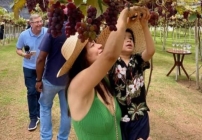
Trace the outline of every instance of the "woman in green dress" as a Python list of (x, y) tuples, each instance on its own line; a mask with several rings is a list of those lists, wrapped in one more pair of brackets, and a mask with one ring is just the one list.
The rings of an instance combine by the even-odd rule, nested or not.
[[(118, 104), (111, 90), (106, 77), (107, 73), (113, 65), (119, 56), (123, 45), (124, 39), (125, 34), (123, 34), (127, 28), (127, 24), (129, 17), (136, 15), (140, 18), (140, 13), (144, 12), (142, 7), (135, 7), (127, 8), (122, 10), (119, 16), (116, 27), (117, 27), (117, 31), (110, 33), (104, 47), (100, 44), (95, 43), (97, 42), (87, 40), (83, 43), (78, 40), (77, 36), (72, 36), (66, 40), (62, 48), (62, 53), (64, 57), (67, 61), (63, 66), (58, 73), (58, 77), (68, 72), (69, 73), (70, 83), (68, 87), (68, 91), (67, 98), (71, 117), (74, 129), (79, 140), (121, 140), (120, 122), (121, 118), (121, 112)], [(102, 38), (101, 35), (105, 35), (103, 31), (99, 37)], [(148, 13), (143, 15), (148, 16)], [(142, 17), (147, 19), (148, 17)]]

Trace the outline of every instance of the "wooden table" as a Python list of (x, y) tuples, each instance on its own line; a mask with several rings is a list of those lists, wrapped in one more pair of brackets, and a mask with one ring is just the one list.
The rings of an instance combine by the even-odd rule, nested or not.
[(177, 67), (176, 72), (176, 81), (178, 77), (178, 75), (181, 75), (180, 68), (180, 66), (186, 75), (189, 80), (189, 76), (186, 71), (183, 65), (184, 56), (187, 55), (191, 54), (191, 52), (184, 50), (186, 51), (182, 50), (177, 50), (169, 49), (165, 51), (168, 53), (169, 53), (173, 54), (174, 64), (173, 66), (168, 73), (167, 76), (169, 76), (169, 75), (173, 70), (176, 66)]

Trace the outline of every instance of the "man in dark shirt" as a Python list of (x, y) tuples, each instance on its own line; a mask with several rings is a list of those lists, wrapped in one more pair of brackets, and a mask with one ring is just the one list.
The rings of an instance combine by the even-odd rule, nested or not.
[(40, 99), (39, 98), (40, 108), (40, 123), (41, 121), (40, 128), (40, 133), (41, 139), (52, 139), (53, 134), (52, 133), (52, 125), (51, 110), (53, 103), (54, 98), (57, 93), (58, 95), (60, 104), (61, 114), (60, 122), (60, 126), (57, 137), (58, 140), (62, 140), (66, 139), (67, 140), (69, 135), (70, 129), (70, 118), (68, 115), (68, 110), (67, 101), (65, 95), (65, 90), (68, 80), (68, 76), (67, 74), (58, 78), (56, 77), (57, 73), (62, 66), (65, 62), (66, 61), (63, 56), (62, 57), (61, 50), (62, 46), (66, 39), (65, 31), (64, 26), (62, 30), (62, 35), (56, 38), (54, 38), (48, 33), (45, 35), (40, 45), (39, 50), (40, 48), (40, 53), (38, 57), (36, 66), (37, 74), (37, 81), (36, 86), (37, 90), (41, 92)]

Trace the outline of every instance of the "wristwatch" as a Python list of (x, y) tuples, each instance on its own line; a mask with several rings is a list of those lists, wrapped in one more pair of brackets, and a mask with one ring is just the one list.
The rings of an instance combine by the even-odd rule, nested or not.
[(36, 82), (41, 82), (42, 80), (43, 79), (38, 80), (36, 77)]

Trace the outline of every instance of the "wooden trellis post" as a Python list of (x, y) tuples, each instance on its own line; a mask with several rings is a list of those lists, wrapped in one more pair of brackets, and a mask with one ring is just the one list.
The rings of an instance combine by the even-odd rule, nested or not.
[(196, 19), (195, 24), (195, 57), (196, 71), (196, 83), (197, 89), (200, 89), (199, 80), (199, 66), (198, 62), (199, 58), (198, 60), (199, 56), (198, 49), (198, 23), (199, 19)]
[(6, 26), (7, 25), (5, 21), (4, 26), (4, 31), (3, 38), (3, 42), (2, 43), (4, 47), (6, 39), (6, 35), (7, 31)]

